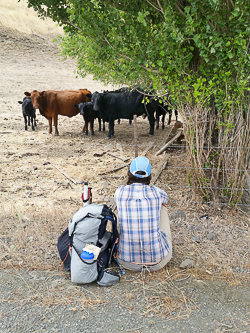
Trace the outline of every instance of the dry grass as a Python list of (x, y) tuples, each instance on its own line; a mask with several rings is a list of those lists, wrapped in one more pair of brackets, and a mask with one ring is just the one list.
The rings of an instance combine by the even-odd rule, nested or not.
[(44, 213), (35, 210), (31, 213), (31, 209), (24, 212), (17, 212), (13, 215), (8, 214), (10, 210), (6, 211), (6, 215), (1, 217), (1, 235), (0, 244), (2, 261), (1, 263), (3, 268), (9, 268), (13, 267), (17, 269), (22, 268), (26, 268), (31, 270), (36, 269), (41, 269), (54, 270), (58, 269), (60, 262), (57, 251), (57, 240), (60, 233), (67, 227), (70, 217), (67, 212), (63, 212), (54, 210), (54, 214), (48, 207), (44, 207)]
[[(180, 286), (184, 283), (190, 283), (194, 279), (201, 281), (211, 280), (227, 282), (230, 286), (249, 282), (249, 251), (250, 245), (249, 228), (246, 224), (239, 225), (229, 224), (221, 218), (211, 218), (209, 222), (188, 217), (187, 221), (173, 221), (171, 226), (173, 241), (173, 258), (165, 269), (152, 273), (126, 272), (126, 280), (122, 280), (126, 285), (127, 294), (120, 295), (119, 291), (121, 306), (148, 318), (159, 317), (165, 320), (171, 320), (188, 316), (197, 306), (190, 295), (184, 294)], [(64, 209), (52, 209), (47, 206), (42, 208), (29, 208), (25, 211), (12, 214), (5, 207), (6, 215), (0, 219), (0, 232), (2, 236), (0, 240), (1, 265), (3, 269), (13, 268), (21, 277), (21, 270), (31, 271), (36, 270), (45, 271), (58, 274), (59, 268), (61, 263), (56, 245), (58, 237), (67, 226), (68, 222), (72, 216), (72, 206), (65, 204)], [(86, 318), (90, 315), (88, 309), (93, 308), (110, 301), (104, 295), (100, 295), (98, 289), (82, 298), (76, 298), (83, 290), (81, 285), (70, 285), (70, 275), (62, 270), (69, 280), (64, 280), (63, 285), (58, 285), (53, 293), (59, 297), (53, 297), (44, 290), (39, 291), (33, 290), (33, 301), (38, 304), (43, 304), (47, 306), (56, 305), (72, 304), (72, 311), (82, 309)], [(178, 265), (186, 258), (191, 258), (195, 262), (192, 268), (181, 270)], [(216, 240), (211, 241), (206, 238), (206, 234), (212, 230), (217, 236)], [(201, 243), (192, 242), (193, 235), (200, 237)], [(67, 299), (61, 296), (65, 289), (70, 290)], [(114, 262), (113, 269), (119, 271)], [(192, 225), (195, 229), (188, 229)]]
[[(247, 278), (249, 267), (249, 250), (250, 246), (249, 227), (245, 224), (239, 225), (229, 224), (222, 218), (214, 217), (209, 220), (202, 221), (197, 218), (190, 218), (186, 221), (173, 221), (171, 228), (173, 241), (173, 257), (168, 268), (168, 274), (172, 274), (178, 272), (180, 263), (186, 258), (194, 260), (194, 267), (188, 272), (192, 275), (199, 278), (212, 279), (221, 279), (232, 283), (236, 283), (237, 278), (240, 282), (240, 276)], [(1, 216), (0, 232), (2, 236), (0, 240), (1, 258), (1, 266), (4, 268), (9, 268), (13, 266), (17, 268), (58, 270), (60, 261), (56, 246), (58, 237), (66, 228), (74, 212), (70, 203), (64, 205), (64, 209), (48, 206), (41, 208), (30, 207), (17, 212), (15, 207), (11, 213), (10, 208), (2, 207), (1, 211), (6, 214)], [(160, 280), (166, 276), (166, 271), (164, 270), (149, 275), (156, 279), (160, 278)], [(214, 240), (209, 240), (206, 236), (211, 231), (215, 233), (216, 237)], [(193, 240), (193, 236), (201, 238), (199, 244)]]
[(63, 29), (50, 19), (48, 18), (43, 20), (39, 18), (37, 14), (33, 9), (27, 7), (27, 1), (21, 0), (18, 3), (17, 0), (10, 0), (6, 1), (4, 0), (0, 0), (0, 23), (5, 27), (24, 33), (30, 34), (51, 35), (63, 35)]

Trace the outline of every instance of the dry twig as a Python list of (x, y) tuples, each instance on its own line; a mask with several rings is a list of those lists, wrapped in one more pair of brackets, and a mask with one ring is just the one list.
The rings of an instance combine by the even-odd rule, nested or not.
[(166, 167), (169, 159), (170, 158), (170, 154), (166, 154), (165, 159), (162, 165), (159, 169), (157, 173), (154, 177), (151, 183), (154, 184), (155, 184), (157, 180), (162, 172)]
[(161, 148), (155, 155), (156, 156), (160, 155), (160, 154), (166, 150), (168, 146), (169, 146), (184, 133), (183, 132), (181, 129), (180, 131), (178, 131), (176, 135)]

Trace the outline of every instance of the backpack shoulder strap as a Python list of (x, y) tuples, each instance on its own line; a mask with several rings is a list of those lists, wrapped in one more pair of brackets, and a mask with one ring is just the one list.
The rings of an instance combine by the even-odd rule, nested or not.
[(98, 235), (98, 239), (102, 239), (106, 231), (107, 223), (109, 221), (113, 222), (112, 223), (112, 236), (115, 238), (119, 238), (117, 227), (117, 218), (115, 214), (113, 213), (112, 209), (107, 206), (108, 205), (103, 205), (103, 208), (101, 213), (102, 217), (101, 226), (100, 224)]

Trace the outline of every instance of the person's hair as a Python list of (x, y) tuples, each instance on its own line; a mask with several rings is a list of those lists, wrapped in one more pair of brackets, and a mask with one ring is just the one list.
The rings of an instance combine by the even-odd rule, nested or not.
[[(127, 174), (128, 176), (127, 185), (130, 185), (134, 183), (138, 183), (146, 185), (149, 185), (150, 184), (151, 176), (150, 174), (148, 177), (140, 178), (135, 176), (131, 173), (129, 169), (128, 170), (128, 174)], [(136, 172), (139, 174), (145, 174), (145, 172), (141, 171)]]

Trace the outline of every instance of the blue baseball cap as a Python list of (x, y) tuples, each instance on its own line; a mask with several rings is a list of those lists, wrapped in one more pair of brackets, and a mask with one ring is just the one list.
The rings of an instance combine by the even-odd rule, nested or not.
[[(147, 157), (142, 156), (138, 156), (138, 157), (134, 159), (130, 165), (130, 173), (139, 178), (143, 178), (147, 177), (151, 175), (151, 166), (150, 162)], [(143, 175), (141, 175), (136, 172), (141, 171), (146, 173)]]

